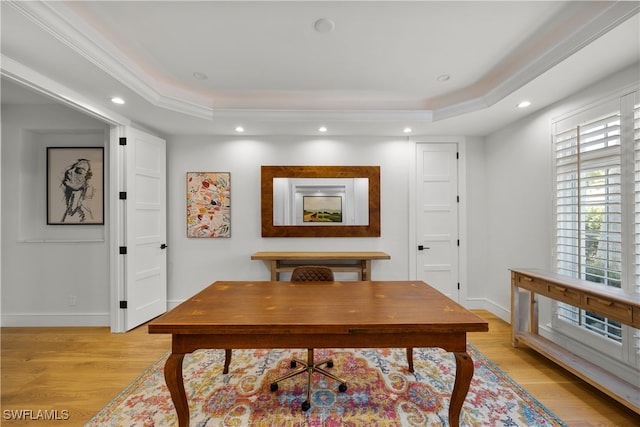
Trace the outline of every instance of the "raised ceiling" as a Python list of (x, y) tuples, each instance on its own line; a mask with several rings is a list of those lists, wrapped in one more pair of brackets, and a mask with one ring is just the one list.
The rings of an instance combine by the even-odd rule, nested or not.
[[(7, 1), (1, 2), (3, 104), (27, 99), (13, 82), (106, 116), (127, 118), (137, 125), (164, 134), (232, 134), (237, 125), (242, 125), (248, 134), (317, 134), (319, 125), (327, 126), (329, 134), (401, 135), (404, 127), (411, 127), (414, 134), (486, 134), (537, 108), (541, 108), (616, 71), (638, 63), (640, 57), (639, 2), (515, 1), (158, 1), (75, 1), (37, 2)], [(533, 103), (530, 111), (518, 111), (514, 105), (526, 97)], [(118, 107), (108, 101), (114, 96), (124, 97), (126, 104)]]

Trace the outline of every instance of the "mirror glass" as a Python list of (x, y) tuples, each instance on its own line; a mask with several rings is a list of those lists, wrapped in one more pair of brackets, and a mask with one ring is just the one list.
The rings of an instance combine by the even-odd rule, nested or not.
[(369, 225), (369, 205), (368, 200), (369, 182), (368, 178), (273, 178), (273, 225), (278, 226), (287, 225), (316, 226)]
[(263, 237), (380, 237), (380, 166), (261, 166), (261, 217)]

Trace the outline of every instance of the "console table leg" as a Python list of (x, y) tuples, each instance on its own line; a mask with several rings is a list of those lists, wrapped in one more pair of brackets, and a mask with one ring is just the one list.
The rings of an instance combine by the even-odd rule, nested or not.
[(172, 353), (166, 361), (164, 370), (165, 380), (168, 388), (178, 416), (179, 427), (189, 427), (189, 409), (183, 382), (183, 378), (182, 365), (184, 357), (184, 354), (176, 354)]
[(368, 281), (372, 280), (371, 279), (371, 260), (369, 259), (365, 259), (367, 260), (363, 260), (363, 267), (364, 267), (362, 276), (361, 280)]
[(451, 427), (458, 427), (460, 424), (460, 413), (465, 399), (469, 389), (474, 370), (473, 361), (469, 355), (466, 352), (462, 353), (454, 353), (456, 361), (456, 373), (455, 380), (450, 402), (449, 411), (449, 422)]
[(519, 343), (518, 342), (517, 334), (521, 329), (520, 314), (521, 300), (521, 296), (520, 289), (517, 284), (516, 280), (512, 278), (511, 289), (511, 339), (513, 347), (518, 347)]

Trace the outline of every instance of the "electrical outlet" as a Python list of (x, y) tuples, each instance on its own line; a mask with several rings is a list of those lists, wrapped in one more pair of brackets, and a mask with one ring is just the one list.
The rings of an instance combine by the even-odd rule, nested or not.
[(69, 306), (76, 306), (77, 304), (77, 296), (75, 295), (69, 295), (68, 302)]

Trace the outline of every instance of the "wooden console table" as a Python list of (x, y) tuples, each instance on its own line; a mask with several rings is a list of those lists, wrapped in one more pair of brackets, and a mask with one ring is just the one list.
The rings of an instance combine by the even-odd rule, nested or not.
[(296, 266), (303, 265), (320, 265), (327, 266), (337, 272), (356, 272), (359, 280), (367, 281), (371, 280), (371, 260), (377, 260), (390, 259), (389, 255), (383, 252), (256, 252), (251, 257), (252, 260), (261, 260), (270, 262), (271, 281), (279, 281), (281, 272), (291, 272)]
[[(616, 400), (640, 414), (640, 387), (629, 383), (594, 364), (574, 354), (562, 347), (539, 335), (538, 307), (535, 299), (536, 294), (580, 308), (635, 328), (640, 328), (640, 295), (582, 280), (534, 269), (511, 270), (511, 309), (512, 343), (515, 348), (521, 343), (543, 355)], [(520, 288), (529, 291), (528, 308), (529, 306), (528, 330), (522, 330), (519, 313), (521, 292)]]

